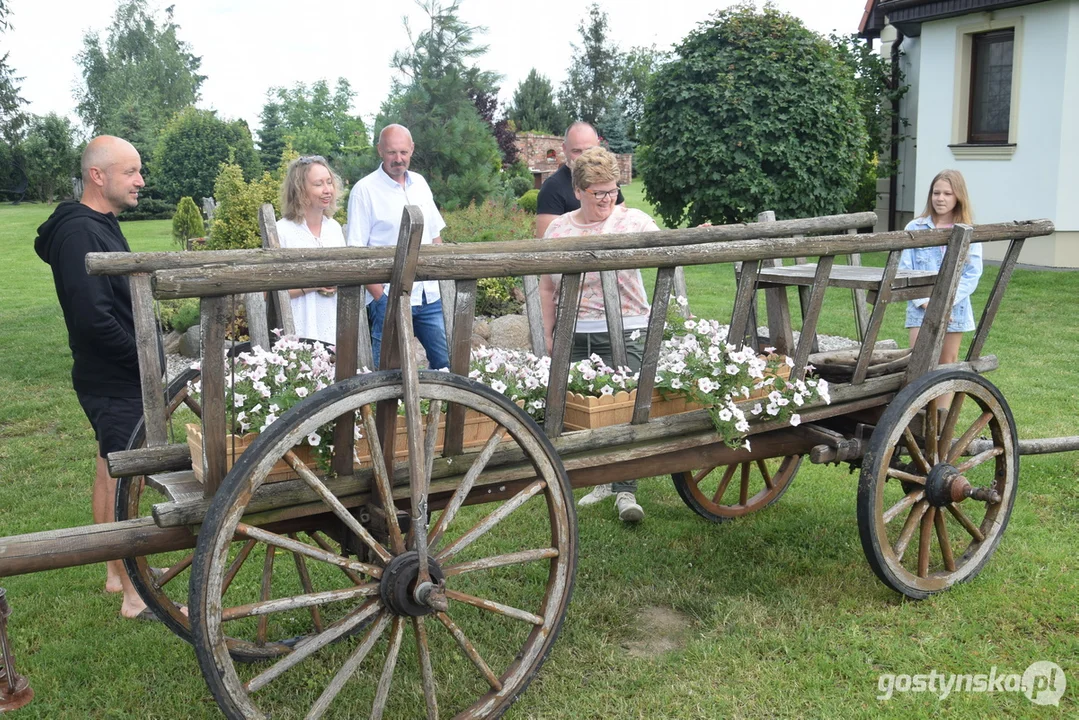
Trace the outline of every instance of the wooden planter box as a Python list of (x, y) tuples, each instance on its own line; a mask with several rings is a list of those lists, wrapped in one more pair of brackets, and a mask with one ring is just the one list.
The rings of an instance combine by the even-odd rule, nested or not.
[[(628, 393), (622, 392), (600, 397), (586, 396), (575, 393), (567, 393), (565, 412), (564, 425), (567, 430), (592, 429), (630, 422), (637, 393), (636, 389)], [(669, 395), (665, 398), (658, 391), (654, 391), (652, 396), (650, 418), (656, 418), (700, 409), (704, 407), (684, 396)], [(785, 364), (781, 364), (775, 376), (785, 379), (789, 378), (791, 368)], [(767, 388), (752, 391), (747, 401), (763, 398), (769, 393)]]
[[(468, 408), (465, 415), (464, 450), (482, 447), (496, 427), (495, 421)], [(200, 424), (192, 423), (186, 425), (188, 446), (192, 457), (192, 468), (197, 481), (202, 482), (204, 473), (202, 460), (203, 454), (203, 443), (202, 428)], [(243, 436), (226, 435), (226, 472), (230, 471), (235, 461), (258, 437), (258, 433), (250, 433)], [(396, 428), (395, 460), (402, 461), (408, 458), (407, 431), (403, 418), (399, 418)], [(275, 482), (300, 478), (282, 458), (273, 467), (264, 482)], [(292, 448), (298, 457), (309, 467), (316, 469), (315, 449), (303, 443)], [(356, 440), (357, 469), (364, 462), (369, 462), (371, 458), (367, 437)], [(444, 418), (439, 425), (435, 450), (440, 451), (444, 445), (445, 423)]]

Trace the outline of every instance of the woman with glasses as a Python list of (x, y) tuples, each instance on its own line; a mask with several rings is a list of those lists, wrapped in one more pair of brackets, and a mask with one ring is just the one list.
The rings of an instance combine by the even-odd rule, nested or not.
[[(333, 217), (337, 208), (341, 184), (340, 179), (322, 156), (304, 156), (290, 162), (281, 193), (282, 218), (276, 224), (282, 248), (306, 248), (345, 247), (345, 241), (341, 226)], [(314, 287), (288, 290), (297, 335), (331, 344), (336, 343), (336, 287)]]
[[(659, 231), (655, 221), (642, 211), (617, 204), (619, 169), (615, 155), (603, 147), (593, 147), (583, 152), (573, 163), (572, 180), (575, 194), (581, 204), (580, 208), (557, 217), (547, 228), (543, 237), (553, 239), (591, 235)], [(614, 364), (607, 326), (600, 273), (587, 273), (584, 277), (571, 357), (574, 362), (598, 355), (609, 365)], [(647, 326), (650, 307), (639, 269), (617, 271), (618, 287), (628, 363), (632, 371), (639, 372), (643, 359), (643, 331)], [(619, 517), (627, 523), (643, 519), (643, 509), (635, 502), (636, 481), (612, 485)], [(548, 352), (551, 348), (555, 315), (555, 300), (561, 277), (556, 275), (542, 277), (540, 287)]]

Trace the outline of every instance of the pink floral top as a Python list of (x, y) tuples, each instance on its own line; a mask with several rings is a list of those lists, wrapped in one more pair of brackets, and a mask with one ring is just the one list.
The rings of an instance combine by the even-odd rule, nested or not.
[[(655, 221), (642, 211), (617, 205), (605, 221), (594, 223), (582, 223), (577, 218), (578, 212), (574, 211), (561, 215), (550, 224), (544, 236), (552, 239), (595, 235), (659, 231)], [(626, 269), (617, 272), (621, 312), (625, 329), (646, 328), (650, 309), (640, 271), (635, 269)], [(585, 273), (576, 331), (581, 333), (606, 332), (607, 328), (600, 273)], [(561, 275), (554, 275), (556, 288), (560, 285)]]

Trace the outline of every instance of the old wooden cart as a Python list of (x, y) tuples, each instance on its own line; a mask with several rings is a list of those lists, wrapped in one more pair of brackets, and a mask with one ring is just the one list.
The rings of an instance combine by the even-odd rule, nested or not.
[[(874, 221), (866, 214), (549, 242), (527, 241), (419, 249), (423, 217), (407, 208), (398, 249), (281, 250), (89, 256), (90, 272), (131, 276), (147, 414), (129, 449), (108, 458), (119, 483), (116, 523), (0, 538), (0, 577), (123, 557), (140, 592), (172, 631), (192, 642), (208, 685), (227, 717), (498, 717), (527, 686), (555, 642), (572, 594), (578, 548), (572, 488), (670, 474), (687, 505), (712, 522), (742, 515), (774, 503), (790, 484), (802, 459), (859, 465), (858, 522), (865, 555), (878, 578), (899, 592), (919, 599), (975, 576), (988, 560), (1006, 528), (1017, 486), (1019, 450), (1014, 422), (1003, 396), (979, 374), (996, 366), (982, 350), (1025, 238), (1051, 233), (1050, 221), (1034, 221), (936, 231), (848, 234)], [(801, 407), (801, 426), (759, 420), (750, 427), (751, 449), (732, 450), (715, 434), (707, 410), (651, 418), (652, 389), (669, 300), (679, 283), (679, 266), (740, 262), (729, 337), (756, 342), (756, 290), (765, 293), (770, 342), (793, 358), (796, 378), (811, 362), (840, 363), (845, 380), (831, 384), (831, 402)], [(240, 455), (229, 439), (229, 375), (238, 353), (225, 351), (225, 327), (235, 295), (250, 294), (249, 311), (267, 290), (338, 285), (337, 381), (286, 412)], [(583, 272), (603, 271), (607, 308), (618, 308), (612, 270), (657, 268), (639, 388), (629, 423), (579, 432), (563, 432), (569, 356)], [(533, 297), (537, 273), (562, 273), (544, 425), (540, 426), (504, 396), (467, 378), (477, 279), (522, 274)], [(936, 368), (947, 316), (970, 242), (1006, 241), (1011, 243), (964, 363)], [(201, 297), (203, 357), (200, 369), (162, 383), (153, 298)], [(411, 310), (406, 299), (414, 278), (444, 280), (452, 366), (449, 373), (417, 370), (411, 351)], [(861, 345), (846, 357), (812, 353), (825, 292), (835, 287), (855, 290)], [(928, 296), (927, 320), (911, 353), (880, 352), (874, 347), (887, 303)], [(370, 362), (361, 285), (388, 280), (392, 289), (381, 372), (355, 373)], [(936, 275), (898, 271), (900, 250), (948, 244), (944, 265)], [(294, 448), (327, 423), (335, 426), (330, 467), (303, 460)], [(202, 458), (171, 440), (182, 414), (201, 419)], [(887, 251), (883, 269), (837, 265), (836, 255)], [(787, 286), (800, 288), (802, 334), (794, 341), (787, 295)], [(817, 257), (815, 265), (782, 265), (782, 258)], [(483, 428), (477, 443), (465, 442), (469, 422)], [(276, 466), (292, 473), (288, 480), (265, 482)], [(615, 361), (626, 352), (613, 332)], [(200, 465), (202, 484), (193, 479), (192, 463)], [(201, 405), (189, 388), (201, 382)]]

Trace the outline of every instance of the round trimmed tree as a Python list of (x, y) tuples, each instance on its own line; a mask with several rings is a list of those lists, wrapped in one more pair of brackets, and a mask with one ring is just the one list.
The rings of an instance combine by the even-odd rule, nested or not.
[(759, 211), (774, 210), (780, 219), (842, 213), (859, 186), (864, 171), (867, 135), (858, 106), (854, 73), (825, 39), (805, 28), (798, 19), (768, 6), (759, 12), (750, 3), (716, 13), (684, 39), (672, 60), (658, 69), (651, 83), (643, 115), (638, 161), (645, 180), (645, 195), (668, 225), (751, 221)]

